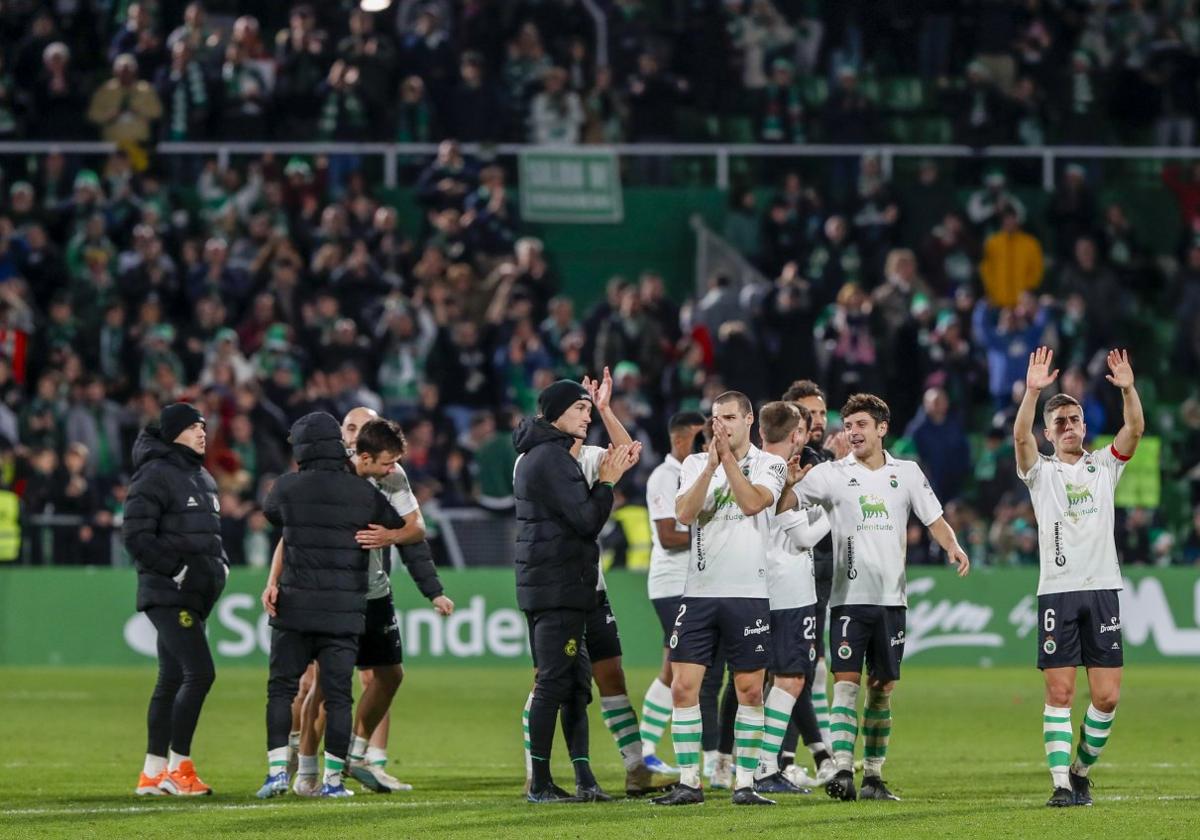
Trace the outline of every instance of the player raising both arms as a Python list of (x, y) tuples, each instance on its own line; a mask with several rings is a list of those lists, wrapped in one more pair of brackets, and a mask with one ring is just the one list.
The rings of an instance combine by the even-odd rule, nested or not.
[[(830, 666), (835, 679), (831, 717), (834, 757), (838, 772), (826, 785), (827, 794), (836, 799), (897, 799), (880, 778), (892, 727), (890, 700), (903, 657), (907, 600), (905, 586), (906, 531), (910, 513), (915, 513), (963, 576), (969, 571), (969, 562), (920, 468), (915, 462), (895, 459), (883, 447), (891, 414), (884, 400), (869, 394), (854, 394), (848, 399), (841, 412), (850, 454), (840, 460), (818, 464), (782, 499), (781, 510), (798, 503), (819, 505), (828, 511), (833, 533), (834, 571), (830, 605)], [(859, 729), (857, 703), (864, 658), (869, 678), (864, 714), (864, 764), (861, 791), (856, 798), (853, 773), (854, 749)]]
[[(1055, 381), (1059, 371), (1050, 372), (1053, 352), (1043, 346), (1030, 355), (1025, 393), (1013, 427), (1018, 474), (1031, 490), (1038, 525), (1040, 564), (1038, 592), (1039, 666), (1046, 682), (1043, 727), (1045, 752), (1055, 788), (1047, 806), (1091, 805), (1089, 770), (1098, 759), (1110, 734), (1120, 690), (1123, 659), (1118, 591), (1123, 587), (1114, 538), (1114, 497), (1117, 484), (1144, 431), (1144, 416), (1126, 351), (1113, 350), (1107, 355), (1108, 381), (1121, 390), (1123, 399), (1123, 424), (1110, 447), (1090, 453), (1083, 448), (1086, 431), (1082, 409), (1076, 399), (1061, 393), (1051, 398), (1044, 407), (1045, 436), (1055, 447), (1053, 456), (1040, 455), (1032, 427), (1040, 393)], [(1073, 763), (1071, 712), (1078, 665), (1086, 667), (1090, 697)]]

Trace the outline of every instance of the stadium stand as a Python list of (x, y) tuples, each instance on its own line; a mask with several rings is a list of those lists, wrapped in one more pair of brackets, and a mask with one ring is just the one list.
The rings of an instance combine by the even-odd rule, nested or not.
[[(1036, 533), (1027, 492), (1015, 476), (1010, 435), (1028, 350), (1041, 341), (1057, 347), (1062, 389), (1083, 401), (1093, 435), (1115, 431), (1121, 403), (1104, 379), (1103, 349), (1130, 346), (1157, 449), (1138, 453), (1145, 466), (1118, 515), (1117, 543), (1127, 564), (1198, 564), (1200, 555), (1200, 166), (1175, 153), (1194, 145), (1200, 102), (1200, 23), (1194, 3), (901, 3), (695, 0), (606, 2), (605, 38), (582, 2), (399, 3), (376, 15), (350, 3), (159, 2), (2, 3), (0, 21), (0, 563), (120, 564), (119, 527), (134, 433), (168, 401), (193, 400), (208, 416), (227, 547), (234, 563), (265, 565), (273, 540), (258, 505), (287, 463), (286, 428), (303, 412), (369, 405), (404, 423), (410, 449), (405, 461), (444, 562), (506, 563), (513, 455), (508, 432), (548, 381), (612, 368), (618, 414), (647, 449), (621, 493), (634, 506), (665, 447), (665, 418), (735, 386), (757, 401), (777, 396), (797, 377), (818, 379), (835, 409), (849, 392), (872, 389), (893, 405), (895, 450), (920, 458), (976, 563), (1037, 564)], [(625, 221), (616, 227), (536, 225), (520, 219), (517, 167), (491, 143), (719, 143), (734, 147), (719, 185), (705, 156), (624, 156)], [(164, 142), (440, 143), (436, 156), (402, 154), (395, 188), (385, 187), (381, 158), (367, 154), (168, 155)], [(693, 289), (692, 215), (755, 270), (735, 278), (716, 270)], [(1118, 157), (1040, 158), (1050, 143), (1152, 149)], [(807, 156), (804, 144), (878, 145), (879, 153)], [(117, 144), (106, 153), (59, 151), (54, 144), (86, 140)], [(891, 154), (894, 144), (955, 145), (920, 158)], [(916, 532), (909, 562), (943, 562)], [(736, 151), (749, 144), (798, 144), (772, 155)], [(629, 541), (612, 525), (619, 563)]]

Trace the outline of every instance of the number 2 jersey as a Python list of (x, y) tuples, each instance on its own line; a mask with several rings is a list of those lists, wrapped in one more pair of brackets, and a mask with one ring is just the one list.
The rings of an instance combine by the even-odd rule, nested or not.
[(907, 526), (910, 511), (927, 527), (942, 516), (942, 508), (919, 466), (913, 461), (896, 459), (886, 452), (882, 468), (873, 471), (860, 463), (852, 453), (841, 459), (816, 465), (793, 489), (801, 505), (819, 505), (828, 512), (834, 543), (834, 571), (829, 605), (833, 607), (849, 605), (907, 606), (905, 573)]
[(1038, 526), (1040, 566), (1038, 595), (1087, 590), (1118, 590), (1123, 587), (1114, 537), (1114, 504), (1115, 490), (1128, 460), (1111, 446), (1102, 451), (1086, 453), (1073, 465), (1042, 453), (1027, 473), (1017, 473), (1030, 489)]
[[(783, 459), (751, 445), (738, 465), (751, 484), (766, 487), (771, 493), (771, 506), (754, 516), (745, 516), (736, 502), (723, 466), (719, 467), (710, 480), (703, 506), (692, 528), (690, 556), (684, 590), (684, 597), (721, 597), (765, 599), (769, 597), (767, 562), (767, 551), (771, 540), (769, 516), (779, 498), (786, 480), (787, 464)], [(703, 474), (709, 454), (691, 454), (682, 464), (677, 499), (686, 493)]]

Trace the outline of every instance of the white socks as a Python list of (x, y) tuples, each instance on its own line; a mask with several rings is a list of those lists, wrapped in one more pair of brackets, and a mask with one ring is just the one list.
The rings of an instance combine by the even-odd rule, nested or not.
[(169, 756), (168, 771), (172, 772), (178, 770), (182, 762), (185, 761), (190, 760), (190, 756), (177, 754), (173, 751), (169, 751)]
[(289, 747), (283, 747), (272, 749), (268, 751), (268, 775), (276, 775), (281, 772), (286, 772), (288, 764), (288, 757)]
[(168, 761), (166, 757), (158, 756), (150, 754), (146, 754), (142, 773), (151, 778), (157, 777), (164, 771), (168, 769)]
[(302, 776), (316, 776), (318, 772), (318, 764), (316, 755), (308, 755), (298, 754), (298, 764), (297, 775)]
[(368, 739), (356, 736), (353, 736), (349, 752), (349, 758), (351, 762), (361, 762), (365, 761), (368, 744)]

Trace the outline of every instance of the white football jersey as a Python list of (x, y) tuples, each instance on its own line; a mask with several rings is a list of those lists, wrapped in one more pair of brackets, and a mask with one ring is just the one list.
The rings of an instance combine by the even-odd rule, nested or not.
[(1065, 463), (1054, 456), (1040, 455), (1028, 473), (1017, 473), (1030, 489), (1038, 525), (1040, 564), (1038, 595), (1085, 590), (1120, 590), (1122, 583), (1114, 536), (1114, 496), (1127, 460), (1111, 446), (1104, 450), (1085, 454), (1074, 464)]
[[(651, 527), (652, 549), (647, 585), (649, 599), (679, 597), (683, 594), (690, 552), (687, 545), (670, 551), (662, 546), (658, 534), (657, 521), (675, 520), (675, 500), (679, 489), (682, 463), (669, 453), (664, 462), (654, 469), (647, 482), (646, 501)], [(676, 523), (675, 530), (687, 534), (689, 528)]]
[(830, 530), (829, 519), (823, 508), (815, 506), (802, 510), (790, 510), (778, 515), (771, 514), (771, 539), (768, 551), (768, 580), (771, 611), (799, 608), (815, 604), (817, 600), (812, 549)]
[[(783, 459), (751, 445), (738, 465), (751, 484), (766, 487), (773, 498), (767, 509), (752, 517), (743, 514), (735, 500), (723, 467), (718, 468), (709, 483), (704, 503), (692, 530), (688, 569), (684, 592), (686, 597), (718, 597), (769, 598), (766, 552), (770, 539), (770, 511), (777, 502), (786, 479), (787, 465)], [(683, 462), (677, 500), (704, 474), (708, 453), (692, 454)]]
[(905, 569), (907, 525), (911, 511), (926, 527), (942, 516), (942, 508), (919, 466), (913, 461), (895, 459), (885, 451), (885, 463), (880, 469), (872, 470), (860, 463), (852, 453), (844, 458), (815, 466), (793, 490), (802, 505), (820, 505), (829, 513), (834, 545), (834, 573), (829, 604), (833, 606), (849, 605), (907, 606)]
[[(407, 518), (411, 514), (417, 511), (419, 506), (406, 475), (398, 464), (394, 471), (381, 479), (371, 479), (372, 483), (383, 493), (397, 513)], [(369, 552), (368, 563), (368, 600), (386, 597), (391, 591), (390, 581), (385, 563), (385, 552), (392, 552), (392, 546), (381, 549), (373, 549)]]

